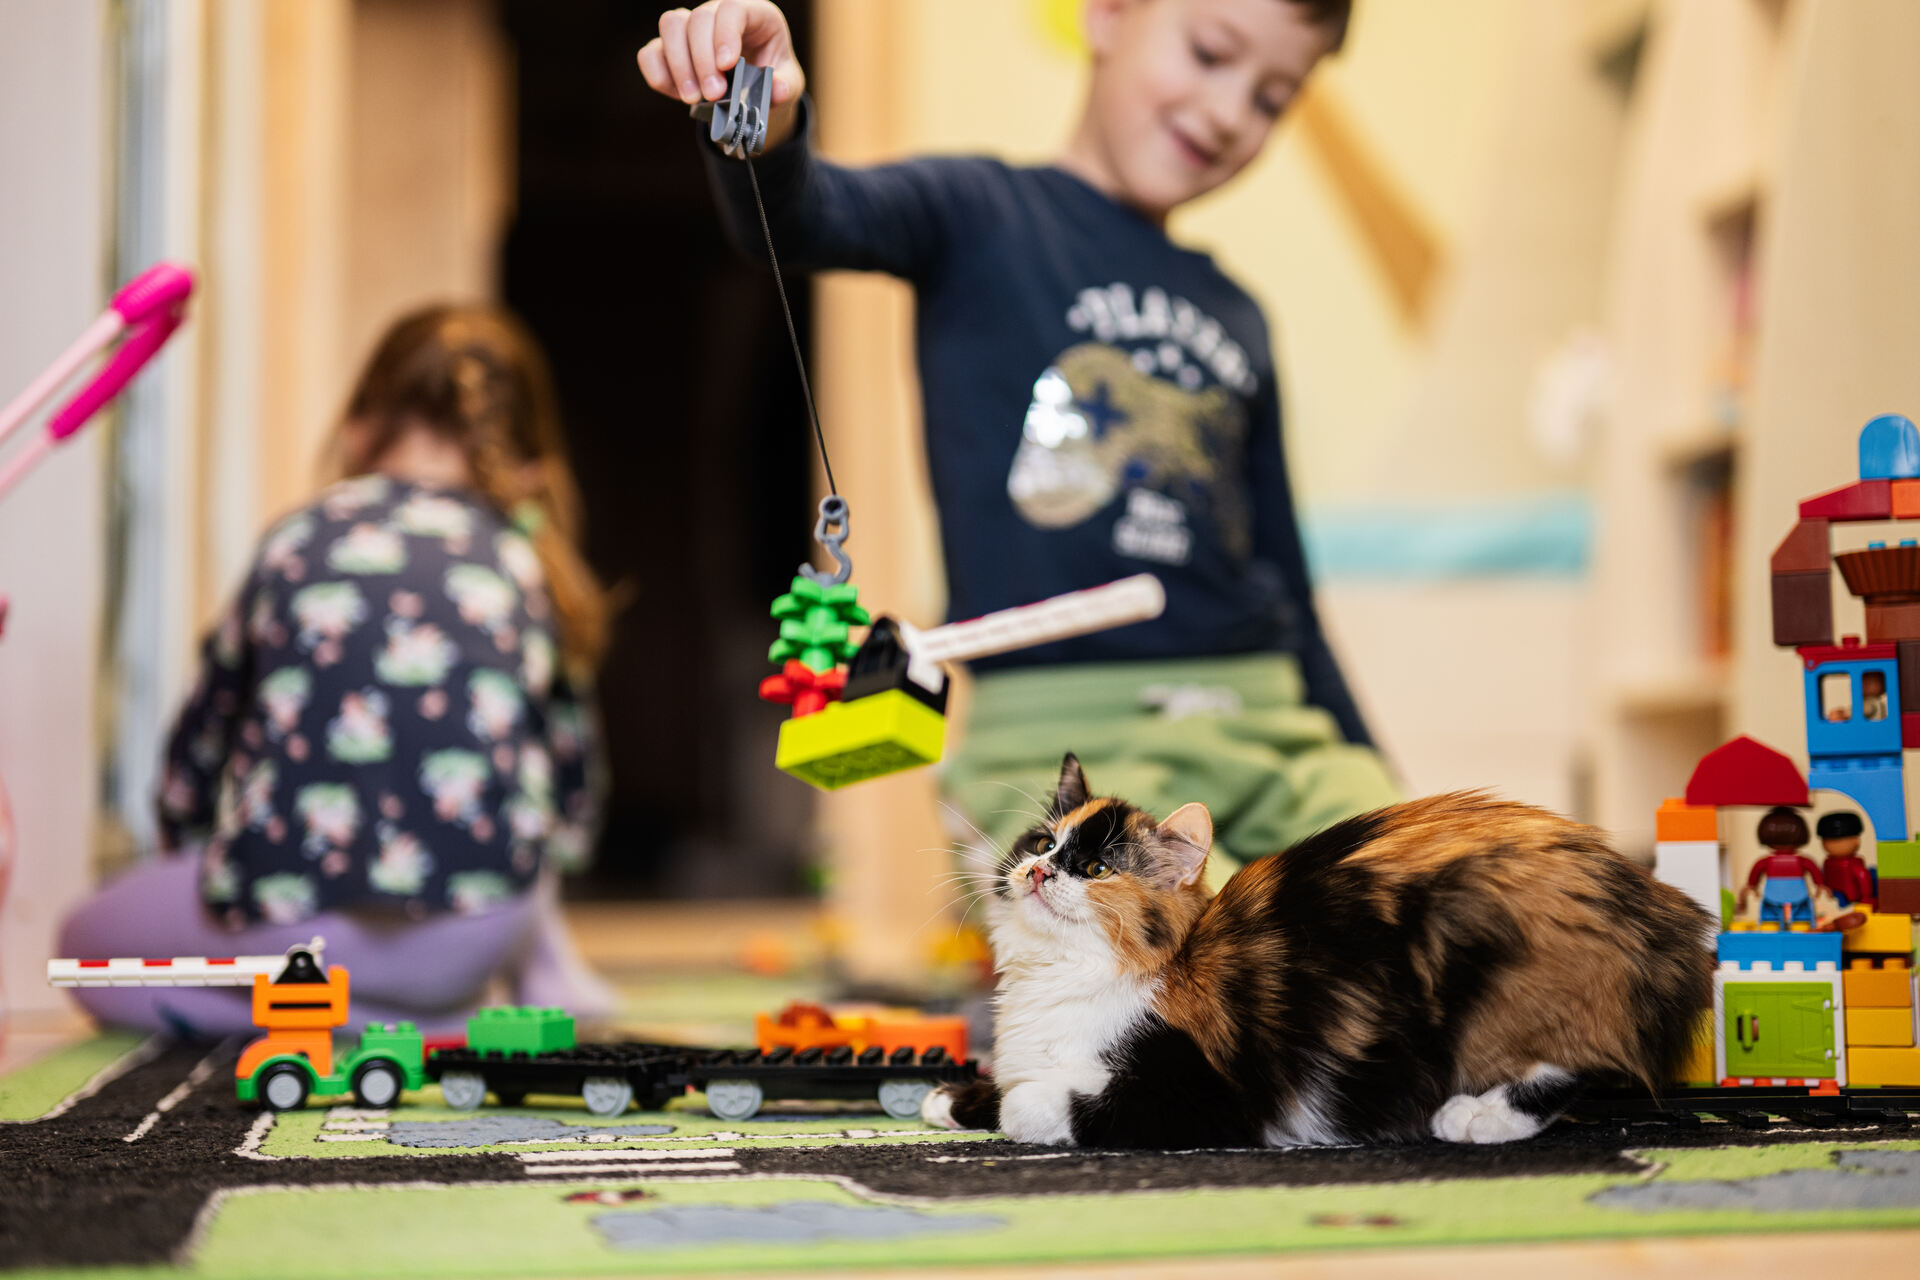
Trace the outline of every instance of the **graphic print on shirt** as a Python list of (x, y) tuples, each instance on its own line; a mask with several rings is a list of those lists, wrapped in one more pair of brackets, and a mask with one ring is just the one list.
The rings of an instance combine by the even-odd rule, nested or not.
[(1188, 301), (1151, 286), (1139, 292), (1118, 283), (1082, 290), (1067, 314), (1068, 325), (1090, 338), (1061, 353), (1037, 378), (1008, 480), (1008, 492), (1020, 516), (1039, 528), (1069, 529), (1106, 510), (1125, 494), (1126, 508), (1113, 527), (1113, 550), (1126, 558), (1185, 565), (1193, 548), (1192, 519), (1210, 520), (1230, 553), (1243, 557), (1250, 550), (1250, 516), (1239, 476), (1249, 427), (1245, 400), (1258, 385), (1245, 351), (1218, 322)]

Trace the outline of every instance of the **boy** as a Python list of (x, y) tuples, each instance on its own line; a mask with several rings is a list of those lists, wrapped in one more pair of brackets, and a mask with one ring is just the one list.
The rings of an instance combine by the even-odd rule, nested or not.
[[(888, 271), (913, 283), (928, 463), (941, 523), (952, 617), (969, 617), (1150, 569), (1165, 582), (1169, 606), (1160, 620), (979, 662), (966, 743), (946, 769), (945, 786), (990, 841), (1002, 848), (1034, 818), (1011, 808), (1008, 789), (1044, 803), (1065, 750), (1077, 752), (1097, 786), (1163, 815), (1187, 801), (1205, 800), (1215, 817), (1217, 847), (1242, 860), (1272, 852), (1337, 819), (1398, 799), (1325, 641), (1314, 608), (1279, 438), (1279, 401), (1265, 323), (1257, 304), (1203, 254), (1179, 248), (1164, 233), (1171, 211), (1229, 180), (1254, 159), (1317, 61), (1342, 43), (1350, 0), (1086, 0), (1085, 22), (1093, 69), (1081, 120), (1055, 165), (1018, 169), (986, 158), (927, 158), (868, 168), (841, 168), (814, 155), (805, 82), (783, 14), (768, 0), (717, 0), (667, 14), (637, 60), (651, 87), (687, 103), (721, 98), (739, 57), (773, 68), (767, 148), (754, 164), (778, 254), (800, 266)], [(735, 241), (757, 257), (764, 252), (746, 166), (705, 149)]]

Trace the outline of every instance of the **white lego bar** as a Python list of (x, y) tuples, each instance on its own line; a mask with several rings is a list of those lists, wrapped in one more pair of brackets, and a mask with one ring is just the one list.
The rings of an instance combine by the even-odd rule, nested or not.
[(936, 663), (967, 661), (1152, 619), (1164, 612), (1166, 600), (1163, 584), (1152, 574), (1139, 574), (1097, 587), (917, 632), (907, 643), (914, 658)]
[(281, 954), (217, 958), (199, 957), (83, 959), (50, 959), (47, 963), (47, 982), (55, 987), (136, 987), (151, 986), (184, 987), (251, 986), (256, 975), (276, 978), (286, 967), (293, 950), (310, 951), (317, 964), (322, 962), (324, 942), (319, 938)]

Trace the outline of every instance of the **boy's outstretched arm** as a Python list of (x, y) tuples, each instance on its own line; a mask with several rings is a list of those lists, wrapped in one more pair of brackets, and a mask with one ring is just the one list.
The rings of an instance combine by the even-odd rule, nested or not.
[(1274, 566), (1280, 574), (1279, 588), (1288, 614), (1289, 643), (1301, 664), (1308, 701), (1333, 715), (1347, 741), (1371, 747), (1373, 740), (1320, 625), (1282, 443), (1277, 383), (1270, 379), (1262, 390), (1248, 446), (1248, 477), (1253, 506), (1253, 556)]
[[(922, 280), (942, 262), (950, 227), (979, 207), (981, 161), (927, 159), (863, 168), (835, 165), (813, 155), (805, 75), (795, 55), (786, 19), (777, 6), (765, 0), (709, 0), (694, 10), (673, 10), (661, 17), (660, 34), (639, 51), (638, 62), (650, 88), (686, 104), (725, 97), (732, 68), (743, 57), (774, 72), (773, 103), (765, 151), (752, 162), (780, 261), (810, 268), (882, 271), (911, 280)], [(764, 263), (766, 251), (746, 165), (725, 157), (704, 140), (701, 144), (731, 237), (745, 256)]]

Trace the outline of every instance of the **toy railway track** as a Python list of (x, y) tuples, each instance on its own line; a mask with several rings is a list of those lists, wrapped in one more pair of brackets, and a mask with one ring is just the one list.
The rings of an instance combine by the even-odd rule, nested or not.
[(445, 1048), (428, 1057), (425, 1074), (440, 1083), (446, 1104), (457, 1109), (477, 1109), (491, 1092), (503, 1105), (516, 1105), (532, 1093), (580, 1096), (592, 1115), (617, 1116), (634, 1103), (656, 1110), (673, 1097), (694, 1090), (705, 1094), (709, 1109), (720, 1119), (739, 1122), (757, 1114), (768, 1099), (876, 1101), (888, 1115), (901, 1119), (916, 1118), (925, 1095), (941, 1083), (964, 1083), (979, 1077), (973, 1060), (957, 1061), (940, 1048), (886, 1050), (876, 1046), (857, 1053), (851, 1047), (767, 1050), (706, 1048), (631, 1042), (581, 1045), (539, 1052), (467, 1048)]
[(1655, 1122), (1687, 1127), (1702, 1123), (1702, 1117), (1713, 1116), (1751, 1127), (1766, 1127), (1775, 1115), (1815, 1125), (1857, 1120), (1875, 1123), (1920, 1123), (1920, 1088), (1842, 1088), (1837, 1092), (1817, 1093), (1800, 1086), (1730, 1086), (1674, 1089), (1658, 1095), (1629, 1090), (1589, 1093), (1573, 1101), (1565, 1113), (1569, 1118), (1591, 1122), (1623, 1124)]

